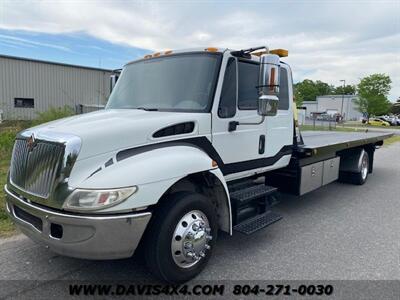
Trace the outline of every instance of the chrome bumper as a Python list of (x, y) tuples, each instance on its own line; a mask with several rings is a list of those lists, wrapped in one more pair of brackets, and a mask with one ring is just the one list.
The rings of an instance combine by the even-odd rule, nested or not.
[(138, 244), (151, 217), (151, 212), (123, 214), (124, 215), (85, 215), (62, 213), (35, 205), (23, 200), (9, 190), (6, 185), (4, 189), (6, 193), (6, 208), (8, 213), (22, 232), (29, 237), (34, 240), (45, 245), (51, 250), (62, 255), (73, 257), (89, 259), (113, 259), (130, 257), (134, 252)]

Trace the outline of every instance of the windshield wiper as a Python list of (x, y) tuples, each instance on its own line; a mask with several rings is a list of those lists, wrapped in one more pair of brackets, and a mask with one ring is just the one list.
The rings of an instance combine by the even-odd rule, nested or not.
[(152, 108), (140, 107), (135, 108), (138, 109), (148, 111), (158, 111), (158, 109), (156, 108)]

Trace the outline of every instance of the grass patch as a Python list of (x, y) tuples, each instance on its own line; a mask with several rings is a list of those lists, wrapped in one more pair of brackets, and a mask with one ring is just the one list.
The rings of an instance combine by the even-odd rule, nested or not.
[(50, 108), (48, 111), (38, 114), (38, 118), (33, 121), (5, 121), (0, 124), (0, 201), (0, 237), (6, 237), (12, 235), (16, 232), (16, 229), (7, 215), (5, 205), (5, 194), (3, 190), (4, 185), (6, 184), (12, 150), (16, 134), (23, 129), (61, 118), (73, 115), (73, 110), (68, 107), (64, 107), (62, 108)]
[(0, 237), (4, 237), (9, 236), (15, 233), (15, 228), (8, 216), (5, 209), (5, 193), (3, 192), (3, 188), (6, 183), (8, 170), (11, 157), (12, 148), (14, 143), (14, 139), (17, 132), (23, 129), (25, 125), (29, 125), (29, 122), (3, 122), (0, 126), (0, 185), (1, 189), (0, 196)]
[(400, 126), (378, 126), (362, 124), (361, 122), (346, 122), (346, 123), (339, 125), (342, 126), (356, 127), (369, 128), (375, 128), (392, 129), (400, 129)]
[(385, 140), (384, 141), (384, 146), (387, 146), (395, 143), (400, 142), (400, 137), (399, 135), (395, 135)]
[(57, 107), (59, 108), (52, 107), (47, 110), (48, 111), (38, 113), (38, 117), (34, 120), (32, 121), (32, 125), (35, 126), (44, 123), (63, 118), (68, 117), (74, 115), (74, 111), (70, 107), (66, 106), (62, 107)]
[(301, 131), (338, 131), (347, 132), (364, 131), (360, 128), (361, 129), (357, 129), (351, 128), (338, 126), (329, 128), (329, 126), (321, 126), (305, 125), (301, 125), (300, 128)]

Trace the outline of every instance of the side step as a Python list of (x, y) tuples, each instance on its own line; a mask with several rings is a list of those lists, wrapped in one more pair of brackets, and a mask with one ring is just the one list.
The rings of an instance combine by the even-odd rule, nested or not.
[(249, 187), (243, 188), (245, 189), (235, 191), (230, 194), (231, 199), (239, 206), (240, 206), (254, 199), (262, 197), (265, 197), (274, 193), (278, 190), (276, 188), (262, 184), (257, 184), (259, 185), (254, 185)]
[(278, 214), (271, 211), (268, 211), (264, 213), (245, 220), (243, 222), (238, 224), (234, 226), (234, 230), (240, 232), (244, 234), (249, 235), (274, 223), (283, 218)]

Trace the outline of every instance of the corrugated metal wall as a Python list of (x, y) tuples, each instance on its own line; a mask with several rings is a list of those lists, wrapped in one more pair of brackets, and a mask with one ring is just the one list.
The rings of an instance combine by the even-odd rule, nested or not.
[[(3, 110), (4, 119), (24, 120), (36, 118), (38, 112), (46, 111), (50, 107), (62, 107), (66, 105), (74, 109), (77, 104), (105, 104), (110, 92), (109, 78), (112, 72), (105, 70), (101, 70), (42, 62), (25, 60), (0, 56), (0, 110)], [(14, 107), (14, 98), (34, 98), (34, 108), (18, 108)]]
[[(317, 96), (318, 110), (319, 112), (323, 112), (334, 109), (339, 113), (341, 113), (342, 107), (342, 95), (331, 95), (327, 96)], [(359, 97), (355, 95), (345, 95), (343, 101), (343, 112), (345, 120), (358, 120), (362, 117), (362, 113), (357, 110), (357, 106), (354, 101)]]

